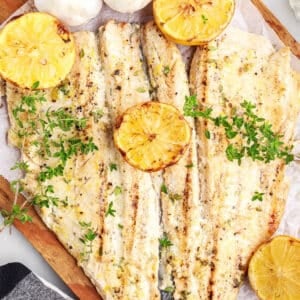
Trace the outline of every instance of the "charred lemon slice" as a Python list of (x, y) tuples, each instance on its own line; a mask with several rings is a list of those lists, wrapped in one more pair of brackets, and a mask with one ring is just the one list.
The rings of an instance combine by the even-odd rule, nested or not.
[(181, 157), (189, 145), (191, 134), (191, 130), (188, 124), (184, 118), (174, 106), (157, 102), (148, 102), (133, 107), (127, 110), (123, 115), (119, 117), (116, 123), (114, 135), (114, 140), (116, 145), (129, 164), (141, 170), (150, 172), (160, 170), (177, 162)]
[(234, 13), (235, 7), (235, 0), (171, 0), (153, 0), (153, 10), (156, 23), (161, 30), (168, 38), (174, 42), (185, 45), (200, 45), (208, 42), (220, 35), (230, 22)]
[(49, 88), (58, 85), (67, 75), (70, 71), (75, 61), (75, 45), (74, 40), (71, 34), (59, 20), (48, 14), (35, 12), (26, 14), (19, 17), (8, 23), (0, 33), (0, 75), (6, 80), (10, 81), (23, 88), (31, 88), (35, 82), (39, 82), (38, 88)]
[(250, 283), (260, 299), (267, 300), (293, 300), (300, 299), (300, 240), (286, 236), (279, 236), (274, 238), (270, 241), (260, 246), (260, 247), (253, 256), (250, 262), (248, 272)]

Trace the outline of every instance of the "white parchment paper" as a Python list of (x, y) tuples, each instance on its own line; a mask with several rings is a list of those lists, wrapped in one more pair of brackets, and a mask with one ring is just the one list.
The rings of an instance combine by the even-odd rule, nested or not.
[[(290, 180), (290, 190), (287, 202), (284, 216), (276, 235), (281, 234), (288, 234), (300, 238), (300, 120), (297, 126), (297, 130), (295, 138), (295, 150), (296, 158), (295, 162), (291, 163), (288, 168), (286, 174)], [(237, 5), (236, 12), (231, 25), (250, 32), (266, 36), (272, 43), (276, 49), (283, 47), (283, 43), (279, 39), (275, 33), (265, 21), (256, 8), (249, 0), (238, 0)], [(10, 169), (19, 157), (19, 152), (7, 144), (7, 132), (9, 125), (5, 100), (0, 110), (0, 174), (4, 176), (9, 180), (17, 179), (21, 174), (17, 171), (11, 171)], [(151, 4), (144, 9), (134, 14), (121, 14), (113, 11), (105, 5), (99, 15), (84, 26), (75, 27), (71, 28), (72, 31), (85, 30), (96, 31), (100, 25), (111, 19), (115, 19), (119, 21), (130, 22), (145, 22), (152, 19), (152, 10)], [(241, 288), (238, 299), (241, 300), (252, 300), (257, 299), (247, 282)], [(30, 0), (10, 17), (11, 18), (22, 13), (35, 10), (32, 0)], [(191, 49), (187, 47), (180, 48), (187, 62), (190, 59)], [(292, 58), (292, 65), (295, 70), (300, 72), (300, 62), (294, 55)]]

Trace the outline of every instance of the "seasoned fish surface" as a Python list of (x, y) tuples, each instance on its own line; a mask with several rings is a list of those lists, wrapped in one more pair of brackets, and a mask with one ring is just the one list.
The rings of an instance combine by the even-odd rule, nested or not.
[[(192, 137), (190, 147), (182, 159), (175, 165), (164, 170), (163, 175), (164, 184), (168, 193), (161, 192), (162, 222), (163, 230), (172, 244), (172, 246), (162, 250), (161, 261), (161, 271), (162, 275), (161, 290), (174, 289), (174, 295), (175, 299), (181, 299), (186, 296), (188, 290), (194, 297), (199, 298), (202, 292), (202, 287), (199, 281), (199, 252), (201, 248), (202, 240), (202, 227), (203, 213), (199, 197), (199, 183), (197, 163), (196, 140), (194, 124), (194, 119), (187, 119), (192, 129)], [(153, 90), (155, 91), (155, 99), (162, 102), (174, 105), (183, 113), (183, 108), (185, 97), (189, 95), (189, 85), (184, 63), (179, 49), (172, 43), (166, 40), (161, 34), (152, 21), (143, 27), (143, 49), (147, 62)]]
[[(108, 169), (108, 161), (101, 150), (88, 154), (78, 154), (67, 161), (63, 176), (55, 177), (46, 181), (45, 186), (54, 186), (54, 193), (50, 195), (64, 201), (56, 206), (51, 204), (49, 208), (43, 207), (37, 211), (45, 223), (58, 237), (69, 252), (76, 258), (78, 263), (93, 282), (101, 294), (106, 295), (101, 288), (106, 286), (106, 281), (98, 274), (102, 274), (102, 265), (98, 263), (100, 259), (99, 250), (101, 241), (98, 237), (100, 226), (100, 188), (104, 185), (103, 180), (104, 176), (100, 176)], [(60, 88), (64, 89), (62, 93), (57, 87), (44, 93), (47, 100), (38, 106), (38, 118), (45, 119), (48, 109), (65, 109), (77, 118), (87, 118), (87, 128), (82, 131), (72, 130), (64, 133), (64, 139), (75, 137), (85, 139), (85, 137), (93, 138), (93, 141), (99, 149), (106, 149), (109, 144), (107, 139), (105, 119), (94, 121), (93, 113), (100, 109), (105, 113), (104, 98), (104, 79), (100, 69), (97, 43), (95, 34), (86, 32), (77, 32), (75, 36), (77, 48), (77, 55), (76, 62), (71, 73)], [(20, 103), (21, 96), (27, 93), (7, 83), (7, 100), (11, 123), (9, 134), (10, 142), (20, 148), (23, 160), (28, 163), (30, 172), (26, 175), (23, 181), (25, 190), (29, 197), (33, 197), (39, 189), (37, 178), (45, 163), (50, 167), (57, 166), (57, 158), (44, 159), (38, 152), (39, 148), (32, 141), (39, 141), (40, 137), (34, 135), (24, 139), (22, 143), (16, 133), (17, 127), (11, 111)], [(97, 233), (92, 243), (87, 245), (81, 242), (89, 228)], [(62, 132), (55, 131), (51, 141), (59, 140), (59, 136)], [(84, 56), (79, 53), (84, 51)]]
[[(120, 260), (117, 285), (111, 287), (115, 299), (159, 299), (158, 281), (159, 247), (160, 228), (159, 223), (159, 195), (161, 178), (160, 173), (152, 174), (142, 172), (132, 167), (125, 162), (118, 152), (114, 159), (117, 164), (120, 177), (121, 197), (114, 202), (116, 206), (116, 219), (109, 223), (108, 218), (104, 218), (105, 238), (103, 245), (103, 260), (110, 260), (116, 252)], [(100, 29), (100, 52), (105, 75), (106, 89), (106, 98), (113, 125), (118, 115), (122, 114), (127, 108), (150, 100), (150, 85), (144, 69), (144, 64), (141, 51), (140, 32), (139, 26), (128, 24), (118, 24), (112, 21)], [(121, 238), (118, 244), (113, 236), (113, 230), (121, 232)], [(122, 229), (118, 228), (118, 222), (122, 225)], [(114, 245), (107, 240), (114, 240)]]
[[(225, 152), (228, 142), (223, 131), (215, 127), (212, 123), (199, 119), (196, 125), (199, 141), (198, 154), (200, 178), (204, 178), (201, 191), (201, 201), (205, 207), (207, 228), (204, 234), (210, 238), (207, 243), (202, 245), (206, 252), (206, 260), (211, 269), (206, 294), (200, 299), (235, 299), (244, 276), (249, 258), (258, 245), (270, 237), (276, 230), (282, 216), (287, 195), (287, 184), (284, 179), (285, 166), (282, 160), (276, 160), (268, 164), (257, 161), (253, 162), (250, 158), (243, 158), (240, 166), (235, 162), (230, 162), (226, 157)], [(282, 132), (285, 144), (291, 144), (293, 137), (294, 128), (299, 109), (299, 95), (296, 81), (290, 66), (290, 53), (287, 48), (276, 52), (268, 41), (262, 37), (243, 32), (237, 29), (231, 28), (218, 40), (210, 43), (208, 47), (198, 48), (195, 54), (191, 69), (191, 77), (192, 93), (196, 95), (200, 105), (213, 108), (213, 112), (217, 115), (221, 114), (228, 115), (234, 107), (238, 107), (246, 99), (257, 105), (257, 114), (270, 121), (275, 132)], [(250, 201), (256, 191), (264, 193), (263, 201)], [(209, 130), (213, 134), (208, 140), (204, 135), (205, 130)]]

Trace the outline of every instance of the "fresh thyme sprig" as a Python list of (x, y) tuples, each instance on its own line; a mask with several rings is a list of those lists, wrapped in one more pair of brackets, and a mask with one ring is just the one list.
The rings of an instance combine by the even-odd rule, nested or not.
[(4, 224), (5, 226), (9, 226), (12, 225), (15, 220), (18, 220), (22, 222), (22, 223), (31, 222), (32, 222), (32, 218), (31, 216), (27, 214), (28, 209), (27, 208), (23, 208), (18, 204), (14, 204), (11, 210), (11, 211), (4, 210), (4, 209), (0, 211), (0, 213), (4, 219)]
[[(68, 198), (60, 199), (55, 196), (54, 186), (45, 183), (46, 181), (58, 176), (63, 176), (65, 167), (67, 162), (71, 157), (79, 154), (86, 155), (99, 149), (91, 138), (85, 138), (82, 141), (75, 132), (83, 131), (87, 126), (87, 118), (78, 118), (72, 115), (68, 109), (62, 108), (47, 111), (44, 118), (40, 115), (40, 111), (39, 107), (42, 103), (47, 101), (42, 91), (34, 91), (31, 95), (23, 96), (20, 102), (12, 111), (12, 115), (15, 120), (17, 136), (21, 139), (20, 145), (24, 145), (25, 138), (35, 136), (37, 140), (30, 139), (30, 143), (37, 148), (37, 153), (46, 160), (52, 157), (58, 158), (58, 163), (53, 166), (44, 165), (37, 177), (39, 185), (37, 192), (26, 205), (35, 205), (39, 207), (49, 207), (52, 205), (56, 206), (61, 203), (64, 207), (68, 205)], [(3, 210), (0, 212), (4, 217), (4, 225), (11, 225), (16, 218), (22, 221), (29, 221), (32, 219), (26, 214), (27, 210), (15, 204), (10, 212)], [(19, 169), (26, 172), (30, 172), (28, 163), (20, 161), (16, 163), (12, 170)], [(11, 185), (16, 194), (20, 193), (24, 191), (23, 186), (19, 180), (12, 182)], [(53, 140), (54, 130), (60, 130), (59, 136), (59, 140)], [(38, 88), (40, 82), (35, 82), (32, 87), (33, 91)], [(102, 116), (100, 111), (92, 116), (98, 119)], [(69, 136), (70, 131), (75, 134), (71, 139)], [(66, 94), (66, 90), (61, 91)], [(68, 131), (68, 135), (64, 134)]]
[[(254, 161), (261, 161), (268, 163), (278, 158), (283, 160), (288, 165), (294, 158), (293, 154), (291, 153), (292, 147), (286, 146), (281, 139), (282, 135), (275, 133), (272, 129), (272, 125), (265, 119), (256, 115), (255, 111), (256, 107), (254, 104), (246, 100), (241, 103), (241, 108), (235, 108), (230, 116), (221, 115), (216, 117), (212, 116), (213, 111), (211, 107), (200, 111), (196, 96), (191, 96), (185, 98), (184, 115), (196, 118), (203, 118), (211, 121), (218, 127), (223, 127), (228, 140), (233, 140), (238, 137), (242, 140), (242, 142), (234, 141), (228, 145), (225, 151), (228, 160), (232, 161), (236, 160), (241, 165), (242, 158), (248, 156)], [(210, 139), (211, 135), (206, 132), (206, 137)], [(239, 113), (237, 113), (238, 109), (243, 110)]]
[(93, 242), (97, 236), (96, 230), (93, 229), (90, 221), (89, 223), (81, 221), (79, 223), (82, 229), (85, 229), (85, 232), (82, 237), (79, 238), (80, 241), (83, 245), (83, 250), (80, 254), (82, 260), (87, 260), (87, 256), (92, 253), (92, 250)]

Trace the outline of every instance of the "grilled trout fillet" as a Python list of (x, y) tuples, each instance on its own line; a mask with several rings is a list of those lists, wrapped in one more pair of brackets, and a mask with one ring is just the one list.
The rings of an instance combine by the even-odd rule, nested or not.
[[(150, 299), (159, 299), (158, 280), (159, 252), (159, 245), (158, 241), (161, 234), (159, 219), (159, 204), (161, 180), (161, 173), (151, 174), (139, 171), (127, 164), (119, 153), (115, 153), (113, 160), (118, 166), (118, 170), (111, 175), (110, 182), (121, 187), (122, 191), (121, 197), (112, 196), (104, 199), (103, 207), (107, 207), (109, 202), (113, 200), (116, 211), (116, 218), (102, 218), (103, 222), (104, 237), (102, 245), (103, 254), (101, 260), (109, 261), (113, 256), (119, 268), (114, 284), (109, 287), (114, 299)], [(114, 125), (117, 117), (130, 107), (150, 100), (150, 85), (146, 74), (141, 50), (140, 31), (139, 26), (126, 23), (116, 23), (112, 21), (99, 29), (101, 60), (105, 76), (106, 98), (110, 116)], [(116, 276), (115, 270), (111, 270), (111, 276)]]
[[(78, 154), (67, 161), (63, 176), (54, 177), (53, 179), (47, 180), (46, 184), (55, 187), (55, 193), (51, 195), (65, 201), (56, 205), (51, 205), (37, 210), (46, 225), (54, 232), (66, 248), (76, 259), (78, 263), (96, 286), (100, 294), (105, 295), (102, 287), (108, 286), (106, 280), (102, 275), (105, 267), (100, 263), (100, 238), (98, 237), (101, 223), (100, 206), (100, 193), (104, 183), (104, 176), (100, 176), (108, 169), (107, 158), (103, 155), (107, 152), (97, 151), (86, 155)], [(73, 70), (63, 84), (68, 93), (61, 93), (58, 87), (44, 93), (47, 101), (38, 106), (39, 118), (46, 119), (46, 113), (49, 108), (53, 109), (64, 108), (78, 118), (86, 117), (88, 126), (83, 131), (72, 130), (64, 134), (65, 139), (75, 136), (79, 138), (92, 137), (94, 142), (99, 149), (104, 149), (108, 147), (107, 125), (105, 119), (95, 121), (92, 115), (96, 111), (100, 109), (105, 113), (104, 78), (101, 70), (95, 33), (88, 32), (77, 32), (75, 36), (77, 48), (77, 57)], [(33, 140), (38, 140), (39, 136), (31, 136), (21, 140), (16, 133), (17, 129), (15, 119), (12, 114), (13, 109), (19, 104), (22, 95), (26, 95), (26, 91), (19, 89), (7, 83), (7, 99), (11, 125), (9, 133), (9, 141), (21, 150), (22, 160), (28, 163), (30, 171), (23, 180), (23, 184), (28, 197), (35, 195), (39, 189), (37, 176), (44, 167), (45, 162), (49, 167), (57, 165), (57, 158), (44, 159), (38, 153), (39, 147), (33, 144)], [(91, 245), (86, 245), (81, 241), (88, 229), (83, 224), (90, 224), (89, 228), (98, 233)], [(55, 132), (51, 139), (56, 140), (61, 132)], [(78, 54), (84, 49), (84, 56)]]
[[(163, 175), (163, 180), (169, 194), (161, 193), (162, 221), (164, 231), (173, 245), (166, 249), (162, 249), (161, 260), (161, 272), (162, 276), (161, 289), (168, 290), (171, 286), (174, 290), (174, 298), (177, 299), (191, 298), (187, 292), (193, 295), (193, 299), (198, 299), (203, 295), (202, 284), (199, 280), (201, 276), (199, 266), (201, 262), (199, 259), (199, 254), (204, 237), (201, 233), (202, 223), (204, 219), (204, 214), (199, 197), (199, 177), (197, 165), (197, 158), (195, 128), (193, 119), (187, 119), (192, 129), (192, 134), (191, 143), (189, 148), (182, 159), (175, 165), (164, 170)], [(166, 40), (152, 21), (143, 27), (143, 49), (148, 65), (149, 75), (151, 79), (152, 88), (155, 92), (155, 99), (176, 106), (183, 114), (183, 107), (186, 96), (189, 96), (189, 85), (184, 63), (180, 52), (176, 45)], [(174, 200), (175, 195), (178, 195), (178, 199)]]
[[(268, 239), (276, 230), (283, 213), (288, 190), (288, 186), (284, 178), (285, 165), (280, 159), (267, 164), (243, 158), (240, 166), (235, 162), (230, 162), (226, 157), (225, 152), (228, 142), (223, 131), (217, 128), (212, 123), (199, 119), (195, 122), (198, 140), (198, 164), (200, 175), (200, 197), (205, 215), (207, 225), (201, 234), (209, 238), (202, 245), (210, 270), (203, 265), (204, 277), (200, 278), (206, 285), (205, 290), (206, 294), (199, 298), (190, 296), (190, 299), (236, 299), (238, 291), (247, 267), (248, 260), (259, 244)], [(295, 124), (299, 109), (299, 95), (296, 78), (290, 67), (290, 50), (286, 48), (276, 52), (269, 41), (262, 37), (231, 28), (220, 38), (212, 42), (208, 46), (197, 49), (192, 62), (190, 78), (192, 87), (192, 93), (196, 95), (200, 105), (213, 108), (214, 115), (229, 115), (232, 109), (239, 106), (246, 99), (257, 105), (257, 115), (269, 120), (273, 126), (274, 131), (282, 133), (284, 142), (288, 145), (292, 142)], [(264, 192), (263, 201), (251, 201), (255, 191)], [(204, 135), (205, 130), (209, 130), (212, 134), (211, 139), (206, 139)]]

